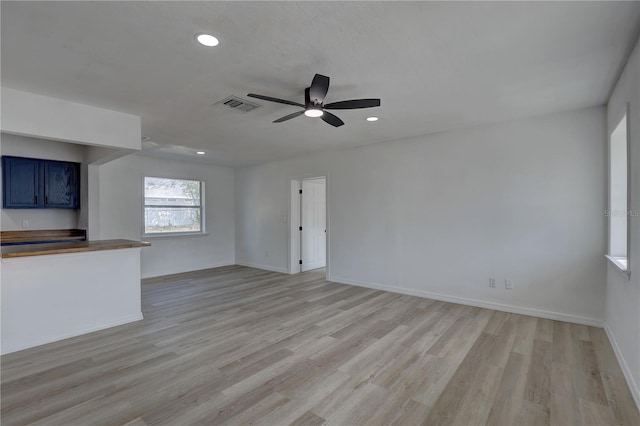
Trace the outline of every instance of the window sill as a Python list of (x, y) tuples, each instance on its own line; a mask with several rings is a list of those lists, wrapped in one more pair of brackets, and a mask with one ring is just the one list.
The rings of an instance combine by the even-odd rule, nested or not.
[(192, 237), (207, 236), (210, 234), (206, 232), (195, 232), (193, 233), (175, 233), (153, 234), (143, 234), (142, 237), (144, 239), (163, 239), (167, 238), (188, 237)]
[(625, 258), (614, 257), (609, 255), (605, 255), (605, 256), (619, 271), (623, 273), (629, 277), (630, 275), (630, 271), (628, 267), (627, 259)]

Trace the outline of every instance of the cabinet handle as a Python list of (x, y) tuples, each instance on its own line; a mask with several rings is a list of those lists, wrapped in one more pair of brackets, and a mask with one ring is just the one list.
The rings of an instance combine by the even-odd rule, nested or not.
[(48, 204), (48, 196), (45, 195), (45, 205)]
[(37, 206), (38, 203), (38, 197), (36, 194), (34, 197), (34, 201)]

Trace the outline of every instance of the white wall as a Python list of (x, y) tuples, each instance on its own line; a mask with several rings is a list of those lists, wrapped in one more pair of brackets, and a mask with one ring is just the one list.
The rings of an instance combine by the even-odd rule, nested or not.
[(6, 87), (1, 87), (2, 94), (1, 101), (2, 113), (1, 130), (6, 133), (42, 138), (46, 139), (90, 145), (137, 150), (141, 150), (141, 121), (140, 117), (119, 112), (22, 91)]
[[(99, 228), (98, 235), (92, 235), (91, 239), (102, 239), (123, 238), (137, 240), (144, 239), (151, 242), (153, 246), (142, 249), (142, 277), (150, 277), (233, 264), (235, 255), (234, 225), (234, 170), (230, 168), (180, 161), (152, 158), (139, 155), (130, 155), (99, 166), (91, 166), (98, 168), (99, 202)], [(205, 181), (205, 214), (207, 235), (143, 238), (143, 179), (145, 175), (150, 176), (191, 179)]]
[[(1, 154), (5, 155), (75, 162), (82, 163), (86, 147), (80, 145), (26, 137), (2, 133), (0, 136), (2, 140)], [(2, 209), (2, 230), (22, 230), (22, 220), (27, 219), (29, 223), (29, 230), (42, 229), (73, 229), (78, 228), (80, 210), (60, 209)]]
[[(318, 154), (236, 170), (236, 262), (242, 264), (256, 264), (285, 271), (288, 257), (288, 225), (282, 218), (289, 213), (290, 178), (328, 175), (328, 229), (329, 243), (328, 276), (331, 280), (563, 319), (598, 325), (604, 319), (606, 226), (603, 212), (606, 202), (605, 110), (599, 107), (490, 126), (448, 132), (402, 141)], [(514, 290), (504, 290), (504, 279), (514, 280)], [(489, 276), (498, 279), (498, 288), (488, 288)]]
[[(631, 271), (630, 277), (623, 274), (612, 264), (608, 264), (607, 271), (606, 304), (606, 328), (637, 404), (640, 406), (640, 218), (632, 215), (630, 232), (631, 240), (631, 249), (629, 256)], [(630, 149), (631, 163), (631, 202), (629, 207), (630, 211), (640, 211), (640, 42), (638, 42), (610, 98), (607, 108), (607, 123), (609, 132), (613, 131), (626, 107), (626, 102), (630, 103), (631, 145)]]

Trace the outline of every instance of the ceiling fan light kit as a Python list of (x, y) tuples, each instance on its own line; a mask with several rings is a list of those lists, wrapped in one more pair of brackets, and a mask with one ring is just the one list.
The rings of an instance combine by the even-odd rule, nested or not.
[(305, 89), (305, 104), (295, 102), (263, 95), (249, 93), (247, 96), (272, 102), (301, 107), (303, 110), (282, 117), (274, 121), (274, 123), (280, 123), (294, 118), (304, 114), (306, 117), (320, 118), (327, 123), (335, 127), (339, 127), (345, 124), (339, 117), (325, 110), (330, 109), (344, 110), (351, 109), (371, 108), (380, 106), (380, 99), (376, 98), (347, 100), (324, 104), (324, 100), (328, 91), (330, 79), (327, 76), (316, 74), (313, 79), (311, 86)]
[(313, 108), (309, 108), (304, 111), (304, 114), (305, 116), (315, 118), (320, 117), (323, 115), (323, 111), (321, 109)]

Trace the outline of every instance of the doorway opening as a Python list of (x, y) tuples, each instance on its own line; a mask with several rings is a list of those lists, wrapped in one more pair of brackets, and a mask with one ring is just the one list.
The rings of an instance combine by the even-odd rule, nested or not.
[(291, 219), (290, 242), (290, 274), (322, 269), (327, 267), (327, 180), (325, 176), (291, 180), (291, 210), (290, 215)]

